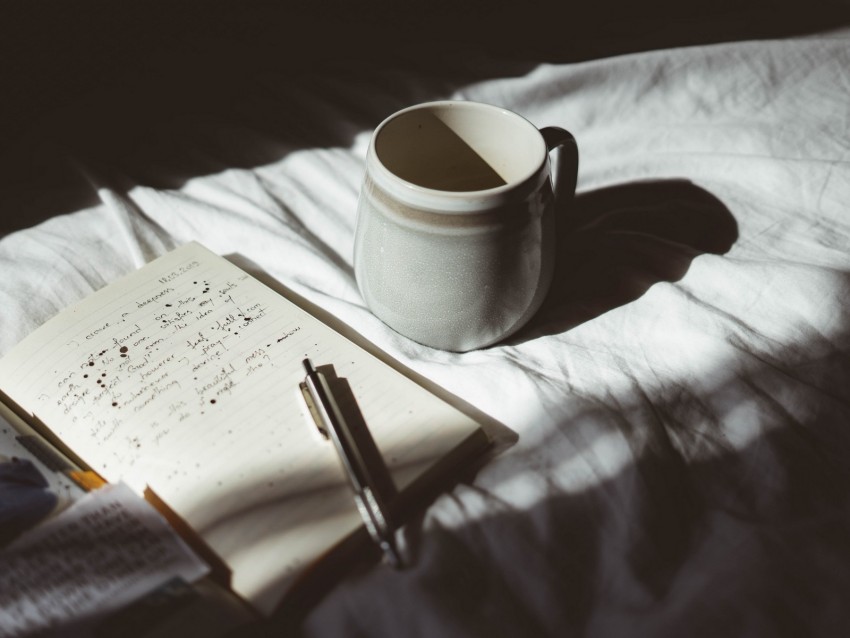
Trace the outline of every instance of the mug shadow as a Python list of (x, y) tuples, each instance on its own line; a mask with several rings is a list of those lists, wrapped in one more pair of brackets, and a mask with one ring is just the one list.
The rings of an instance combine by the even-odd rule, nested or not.
[(561, 213), (554, 275), (549, 292), (541, 307), (529, 324), (507, 343), (516, 344), (545, 335), (562, 333), (639, 298), (656, 283), (678, 281), (685, 275), (693, 259), (702, 254), (725, 254), (738, 238), (737, 222), (726, 206), (712, 194), (685, 179), (666, 179), (624, 184), (578, 194)]

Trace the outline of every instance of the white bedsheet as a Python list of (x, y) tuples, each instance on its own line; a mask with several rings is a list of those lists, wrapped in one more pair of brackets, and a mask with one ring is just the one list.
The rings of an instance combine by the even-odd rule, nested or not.
[[(507, 68), (474, 56), (438, 72), (340, 68), (337, 75), (293, 77), (253, 68), (220, 92), (186, 82), (184, 99), (123, 89), (81, 97), (41, 120), (24, 142), (3, 154), (3, 215), (51, 218), (0, 239), (0, 355), (59, 309), (178, 244), (195, 239), (220, 254), (241, 254), (301, 295), (326, 309), (400, 361), (498, 419), (519, 436), (517, 444), (429, 508), (412, 568), (400, 573), (378, 568), (347, 576), (303, 618), (298, 631), (315, 636), (477, 636), (844, 635), (850, 626), (850, 462), (850, 33), (840, 33), (792, 40), (729, 43), (635, 54), (571, 64), (516, 64)], [(351, 262), (356, 203), (370, 130), (387, 114), (414, 102), (451, 97), (500, 104), (538, 124), (567, 127), (581, 148), (578, 193), (561, 232), (560, 266), (548, 303), (527, 329), (503, 345), (461, 355), (426, 349), (395, 334), (369, 313), (356, 289)], [(123, 113), (157, 113), (130, 126)], [(170, 101), (186, 110), (168, 116)]]

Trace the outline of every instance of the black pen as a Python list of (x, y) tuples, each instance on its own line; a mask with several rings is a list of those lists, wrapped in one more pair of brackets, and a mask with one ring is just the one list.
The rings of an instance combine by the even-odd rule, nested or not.
[(357, 508), (369, 534), (382, 551), (385, 561), (394, 567), (402, 567), (402, 560), (394, 541), (393, 532), (389, 525), (386, 510), (369, 467), (365, 462), (355, 439), (350, 431), (348, 424), (323, 374), (314, 368), (310, 360), (305, 358), (303, 364), (306, 371), (305, 381), (300, 386), (310, 411), (323, 436), (332, 440), (338, 453), (341, 464), (354, 493), (354, 498)]

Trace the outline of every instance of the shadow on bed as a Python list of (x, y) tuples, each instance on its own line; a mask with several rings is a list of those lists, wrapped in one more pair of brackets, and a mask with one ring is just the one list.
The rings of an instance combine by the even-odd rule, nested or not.
[(561, 333), (640, 297), (655, 283), (678, 281), (685, 275), (693, 259), (702, 254), (725, 254), (738, 238), (737, 223), (726, 206), (709, 192), (686, 180), (669, 179), (622, 184), (579, 194), (562, 214), (558, 237), (558, 250), (552, 286), (543, 306), (528, 326), (509, 342), (517, 343), (546, 334)]
[[(715, 372), (723, 380), (705, 395), (687, 381), (652, 390), (636, 387), (634, 393), (591, 406), (576, 420), (559, 424), (515, 465), (517, 473), (533, 472), (548, 485), (549, 496), (522, 514), (508, 514), (455, 529), (433, 528), (424, 545), (424, 571), (414, 587), (443, 613), (456, 632), (470, 619), (488, 618), (495, 635), (710, 636), (832, 636), (846, 633), (841, 600), (850, 587), (848, 521), (850, 471), (841, 451), (846, 449), (850, 404), (844, 394), (850, 371), (842, 348), (850, 339), (849, 327), (843, 324), (837, 333), (774, 348)], [(577, 455), (596, 478), (588, 489), (565, 494)], [(628, 451), (628, 460), (616, 474), (609, 471), (616, 447), (597, 444), (604, 431), (617, 436)], [(727, 434), (739, 429), (749, 419), (749, 439), (736, 441)], [(508, 565), (524, 564), (520, 580), (504, 581), (502, 573), (520, 574)], [(449, 594), (433, 586), (453, 580), (457, 584)], [(746, 416), (740, 410), (750, 403), (759, 413)], [(842, 273), (843, 286), (850, 285), (850, 273)]]
[[(506, 514), (457, 528), (432, 527), (423, 543), (422, 568), (410, 584), (400, 581), (398, 601), (415, 600), (425, 604), (446, 629), (433, 635), (458, 636), (465, 635), (520, 636), (752, 636), (843, 636), (843, 596), (850, 586), (850, 572), (840, 567), (850, 562), (846, 515), (850, 503), (844, 486), (850, 478), (842, 459), (825, 457), (832, 441), (817, 420), (800, 428), (789, 425), (763, 435), (742, 451), (727, 449), (715, 459), (692, 463), (686, 458), (695, 448), (677, 449), (670, 443), (660, 450), (644, 449), (636, 461), (621, 473), (581, 493), (567, 494), (553, 486), (553, 496), (520, 513)], [(371, 607), (356, 586), (345, 586), (354, 606)]]

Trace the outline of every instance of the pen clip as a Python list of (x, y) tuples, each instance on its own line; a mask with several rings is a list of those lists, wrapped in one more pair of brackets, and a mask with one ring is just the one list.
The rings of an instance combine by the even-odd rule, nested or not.
[(300, 382), (299, 386), (308, 411), (318, 431), (324, 440), (328, 440), (330, 435), (323, 423), (316, 406), (311, 392), (305, 382)]

